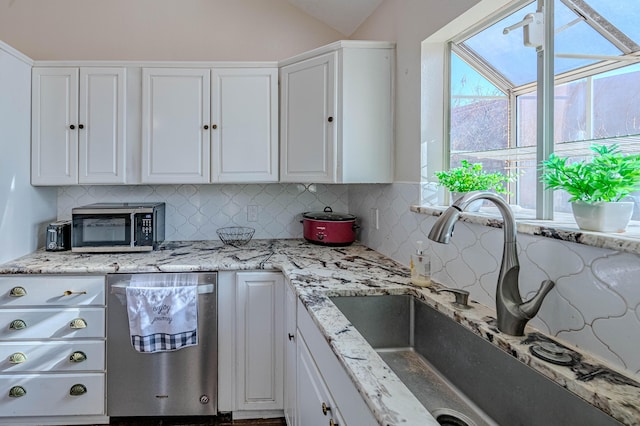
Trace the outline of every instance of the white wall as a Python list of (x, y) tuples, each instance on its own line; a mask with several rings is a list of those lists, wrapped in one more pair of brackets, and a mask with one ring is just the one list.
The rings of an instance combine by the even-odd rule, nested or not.
[(0, 0), (0, 39), (36, 60), (231, 60), (279, 60), (346, 37), (293, 6), (285, 0), (17, 0)]
[(430, 0), (385, 0), (351, 37), (356, 39), (388, 40), (397, 42), (396, 103), (395, 182), (420, 182), (421, 134), (421, 44), (427, 37), (476, 4), (480, 0), (458, 0), (452, 1)]
[(30, 60), (10, 47), (0, 42), (0, 263), (10, 260), (28, 253), (43, 245), (46, 224), (56, 218), (56, 188), (35, 188), (30, 185), (30, 122), (31, 72)]

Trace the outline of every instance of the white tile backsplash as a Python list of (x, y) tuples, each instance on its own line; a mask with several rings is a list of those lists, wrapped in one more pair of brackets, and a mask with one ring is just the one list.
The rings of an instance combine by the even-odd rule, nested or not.
[[(305, 185), (297, 184), (82, 186), (61, 187), (58, 191), (58, 219), (70, 218), (72, 207), (95, 202), (165, 201), (167, 205), (167, 240), (200, 240), (217, 239), (216, 228), (234, 225), (250, 226), (256, 229), (255, 238), (302, 238), (301, 212), (319, 211), (330, 205), (335, 212), (348, 212), (358, 217), (360, 242), (406, 265), (415, 249), (415, 241), (422, 240), (432, 262), (431, 270), (435, 279), (447, 285), (468, 290), (472, 298), (489, 307), (495, 307), (495, 288), (501, 260), (503, 239), (503, 230), (459, 221), (449, 245), (431, 243), (426, 237), (436, 217), (410, 212), (409, 205), (416, 203), (419, 196), (419, 185), (398, 183), (381, 185)], [(640, 360), (637, 349), (640, 338), (640, 285), (636, 284), (640, 271), (640, 257), (636, 255), (525, 234), (518, 234), (521, 294), (525, 300), (531, 297), (545, 279), (553, 279), (557, 285), (547, 296), (538, 315), (531, 321), (531, 325), (564, 341), (588, 351), (630, 374), (640, 374)], [(247, 210), (248, 205), (258, 206), (258, 221), (248, 223)], [(373, 210), (378, 209), (378, 229), (375, 229)]]
[[(518, 234), (518, 249), (520, 264), (520, 289), (524, 300), (528, 299), (536, 292), (543, 280), (550, 279), (556, 281), (556, 286), (547, 296), (540, 311), (530, 324), (542, 331), (556, 336), (565, 342), (588, 351), (632, 375), (640, 375), (640, 358), (637, 353), (640, 340), (640, 286), (637, 281), (640, 274), (640, 257), (636, 255), (525, 234)], [(419, 195), (419, 184), (396, 184), (389, 185), (351, 185), (349, 192), (349, 212), (362, 218), (361, 242), (406, 265), (418, 239), (423, 240), (430, 251), (434, 278), (447, 285), (468, 290), (472, 298), (485, 305), (494, 308), (496, 283), (502, 255), (503, 230), (462, 222), (457, 223), (450, 245), (436, 244), (427, 240), (427, 234), (436, 219), (431, 216), (408, 212), (409, 206)], [(380, 229), (374, 230), (366, 220), (371, 208), (379, 208)]]
[[(157, 185), (119, 186), (78, 186), (60, 187), (58, 191), (58, 219), (67, 219), (71, 217), (71, 208), (78, 206), (98, 202), (164, 201), (166, 205), (166, 240), (217, 240), (216, 228), (230, 226), (249, 226), (257, 229), (253, 237), (257, 239), (280, 238), (302, 238), (301, 213), (311, 211), (321, 211), (328, 205), (336, 212), (346, 212), (348, 207), (348, 187), (344, 185), (258, 184), (230, 185)], [(257, 221), (248, 222), (247, 208), (250, 204), (258, 207)]]

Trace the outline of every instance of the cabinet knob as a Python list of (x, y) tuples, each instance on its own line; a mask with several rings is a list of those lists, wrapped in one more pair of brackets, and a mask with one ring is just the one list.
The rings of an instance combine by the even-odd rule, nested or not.
[(69, 324), (69, 327), (73, 329), (82, 329), (87, 327), (87, 321), (81, 318), (75, 318), (77, 319), (73, 319)]
[(17, 286), (15, 287), (14, 287), (10, 290), (9, 295), (11, 297), (21, 297), (26, 295), (27, 294), (26, 290), (23, 287)]
[(325, 416), (326, 416), (329, 411), (331, 411), (331, 409), (324, 401), (322, 404), (322, 411)]
[(64, 291), (63, 296), (68, 296), (76, 294), (80, 295), (81, 294), (87, 294), (87, 292), (85, 291), (76, 291), (66, 290), (68, 291)]
[(69, 127), (69, 129), (74, 130), (75, 129), (75, 125), (71, 124)]
[(335, 420), (331, 419), (330, 418), (329, 425), (332, 426), (338, 426), (338, 424), (333, 421)]
[(215, 129), (213, 130), (217, 129), (217, 124), (213, 124), (211, 127), (213, 128), (211, 129)]
[(209, 128), (209, 126), (208, 125), (204, 125), (204, 130), (208, 130)]
[(331, 115), (329, 118), (328, 116), (328, 121), (329, 123), (333, 122), (334, 119)]
[(81, 384), (74, 384), (70, 389), (69, 394), (72, 396), (78, 396), (87, 393), (87, 389), (85, 385)]
[(11, 354), (8, 359), (10, 364), (19, 364), (24, 363), (27, 359), (26, 355), (24, 353), (20, 352), (16, 352), (16, 353)]
[(292, 335), (294, 334), (288, 333), (288, 340), (290, 341), (294, 340), (294, 337), (296, 336)]
[(84, 125), (83, 124), (79, 124), (78, 127), (80, 129), (84, 129)]
[(87, 357), (85, 353), (81, 351), (76, 351), (71, 354), (68, 361), (75, 363), (79, 363), (84, 361), (88, 358)]
[(23, 329), (27, 327), (27, 325), (25, 321), (20, 319), (16, 319), (11, 322), (9, 326), (9, 329), (14, 330), (19, 330)]
[(21, 386), (13, 386), (9, 391), (9, 397), (11, 397), (15, 398), (24, 396), (27, 392), (26, 389)]

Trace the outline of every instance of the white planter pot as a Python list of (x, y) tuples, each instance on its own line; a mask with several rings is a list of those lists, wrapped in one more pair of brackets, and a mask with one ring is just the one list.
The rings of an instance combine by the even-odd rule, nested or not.
[(633, 202), (605, 202), (590, 204), (582, 202), (572, 202), (572, 208), (574, 217), (580, 229), (601, 232), (624, 232), (632, 216), (634, 204)]

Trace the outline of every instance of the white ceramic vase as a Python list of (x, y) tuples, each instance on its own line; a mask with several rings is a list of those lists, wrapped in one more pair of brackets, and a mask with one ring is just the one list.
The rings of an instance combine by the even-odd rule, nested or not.
[(624, 232), (633, 214), (634, 202), (603, 202), (590, 204), (578, 201), (571, 203), (574, 217), (580, 229), (600, 232), (619, 233)]

